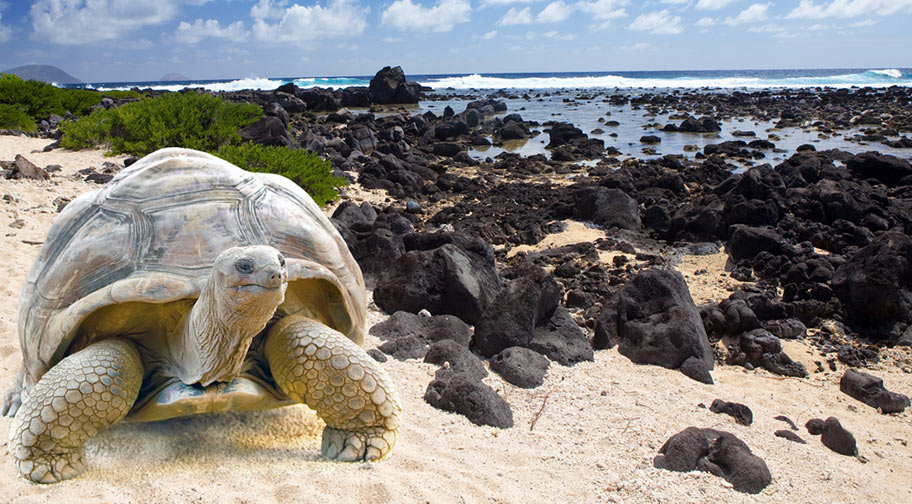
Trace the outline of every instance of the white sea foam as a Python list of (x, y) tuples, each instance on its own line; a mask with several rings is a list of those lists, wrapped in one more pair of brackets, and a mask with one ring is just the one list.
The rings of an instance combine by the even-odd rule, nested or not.
[(893, 79), (900, 79), (904, 76), (901, 71), (894, 69), (851, 74), (813, 77), (795, 77), (776, 79), (752, 77), (712, 77), (708, 78), (683, 76), (675, 78), (631, 78), (614, 75), (592, 76), (508, 78), (484, 76), (479, 74), (453, 77), (425, 79), (421, 84), (440, 90), (449, 88), (458, 89), (548, 89), (575, 88), (773, 88), (796, 88), (820, 86), (824, 87), (879, 86), (901, 85), (912, 86), (912, 79), (897, 82)]
[(871, 73), (875, 74), (882, 75), (898, 79), (903, 77), (903, 73), (897, 69), (882, 69), (880, 70), (872, 70)]
[[(212, 82), (202, 81), (198, 82), (190, 81), (186, 83), (178, 84), (154, 84), (147, 87), (154, 90), (169, 91), (175, 92), (187, 88), (202, 88), (212, 92), (227, 91), (236, 91), (249, 89), (258, 90), (272, 90), (282, 85), (284, 81), (280, 80), (254, 77), (224, 82)], [(105, 87), (103, 86), (98, 88), (99, 91), (122, 89), (129, 89), (133, 85), (124, 85), (126, 86)]]

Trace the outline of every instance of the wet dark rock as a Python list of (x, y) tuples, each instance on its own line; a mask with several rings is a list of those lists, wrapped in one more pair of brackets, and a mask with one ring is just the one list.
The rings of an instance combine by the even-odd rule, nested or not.
[(772, 478), (766, 463), (759, 457), (753, 454), (745, 443), (732, 434), (712, 429), (702, 429), (694, 427), (689, 427), (683, 431), (669, 438), (653, 461), (655, 468), (685, 472), (696, 470), (706, 471), (725, 479), (738, 491), (755, 494), (760, 492), (771, 482)]
[(424, 358), (424, 362), (443, 366), (446, 362), (454, 373), (466, 373), (475, 378), (480, 380), (488, 374), (481, 360), (465, 345), (451, 339), (442, 339), (430, 345)]
[(381, 274), (374, 292), (375, 303), (389, 313), (401, 310), (416, 313), (422, 309), (426, 309), (435, 314), (453, 314), (470, 324), (477, 324), (483, 311), (503, 287), (494, 265), (493, 254), (489, 245), (462, 235), (441, 233), (437, 235), (425, 236), (414, 234), (404, 237), (407, 252), (399, 256), (389, 269)]
[(661, 138), (655, 135), (645, 135), (640, 137), (639, 142), (645, 144), (657, 144), (661, 143)]
[(906, 395), (890, 391), (886, 389), (881, 378), (851, 369), (847, 369), (840, 380), (840, 390), (850, 396), (868, 405), (881, 410), (884, 414), (891, 413), (900, 413), (910, 406), (910, 399)]
[(846, 162), (846, 167), (852, 172), (863, 178), (873, 178), (891, 187), (896, 186), (902, 178), (912, 175), (912, 166), (908, 161), (889, 155), (884, 155), (874, 152), (865, 152), (854, 156)]
[(706, 117), (700, 119), (689, 117), (679, 125), (675, 131), (693, 133), (709, 133), (721, 131), (721, 125), (717, 122), (710, 118)]
[(529, 137), (531, 133), (529, 129), (520, 122), (510, 120), (504, 124), (504, 126), (498, 130), (499, 137), (505, 140), (525, 139)]
[(775, 436), (779, 437), (801, 444), (806, 444), (806, 442), (799, 436), (790, 430), (778, 430), (774, 432)]
[(537, 352), (523, 347), (510, 347), (495, 355), (490, 361), (491, 370), (497, 373), (506, 381), (521, 388), (533, 388), (541, 386), (551, 362), (545, 357)]
[(502, 428), (509, 428), (513, 426), (513, 416), (509, 404), (490, 387), (468, 373), (454, 372), (450, 369), (441, 369), (435, 376), (434, 380), (429, 384), (424, 396), (425, 401), (436, 408), (460, 414), (476, 425), (486, 425)]
[(808, 420), (805, 425), (805, 426), (808, 431), (811, 435), (819, 435), (822, 433), (824, 425), (824, 420), (817, 418)]
[(825, 446), (833, 451), (843, 455), (854, 456), (858, 456), (858, 451), (855, 438), (849, 431), (844, 428), (836, 418), (831, 416), (824, 422), (821, 434), (821, 441)]
[(639, 207), (636, 201), (623, 191), (616, 188), (599, 187), (584, 187), (575, 191), (573, 195), (575, 203), (574, 216), (580, 219), (589, 220), (596, 224), (607, 228), (616, 227), (621, 229), (638, 230), (642, 228), (639, 212)]
[(378, 71), (370, 81), (369, 90), (370, 99), (373, 104), (398, 104), (419, 103), (420, 86), (414, 82), (407, 82), (404, 72), (400, 66), (392, 67), (387, 66)]
[(694, 357), (701, 361), (707, 371), (713, 368), (712, 351), (701, 319), (682, 275), (675, 271), (650, 269), (640, 273), (626, 283), (620, 292), (616, 301), (605, 300), (596, 335), (602, 340), (617, 340), (620, 353), (637, 363), (658, 365), (676, 370), (689, 358)]
[(715, 399), (711, 404), (710, 409), (713, 413), (730, 415), (735, 419), (737, 423), (744, 425), (751, 425), (753, 418), (752, 410), (747, 406), (743, 404)]

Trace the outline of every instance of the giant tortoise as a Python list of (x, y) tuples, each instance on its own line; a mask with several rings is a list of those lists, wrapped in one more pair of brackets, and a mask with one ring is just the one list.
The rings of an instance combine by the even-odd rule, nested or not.
[(384, 370), (362, 349), (366, 314), (366, 295), (360, 269), (331, 223), (303, 189), (279, 175), (250, 173), (206, 153), (172, 147), (152, 153), (121, 172), (102, 188), (73, 200), (55, 220), (21, 291), (18, 323), (23, 365), (3, 401), (3, 414), (14, 415), (8, 448), (22, 476), (43, 484), (73, 477), (85, 469), (83, 443), (116, 421), (152, 421), (198, 413), (264, 409), (304, 402), (326, 422), (321, 451), (327, 458), (350, 461), (382, 459), (396, 442), (401, 412), (397, 392)]

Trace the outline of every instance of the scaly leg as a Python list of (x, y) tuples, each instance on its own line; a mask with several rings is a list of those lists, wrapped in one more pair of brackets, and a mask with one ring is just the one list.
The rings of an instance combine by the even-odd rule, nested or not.
[(386, 372), (360, 347), (342, 334), (316, 321), (300, 315), (290, 315), (277, 322), (270, 330), (266, 341), (265, 352), (274, 380), (282, 391), (292, 399), (306, 404), (326, 422), (322, 443), (322, 454), (328, 458), (346, 461), (379, 459), (386, 456), (396, 442), (401, 412), (398, 395)]
[(24, 477), (38, 483), (51, 483), (76, 476), (85, 470), (83, 444), (102, 429), (120, 420), (127, 414), (137, 398), (143, 378), (143, 369), (140, 356), (134, 344), (123, 339), (110, 339), (95, 343), (59, 362), (40, 379), (18, 411), (10, 429), (9, 447), (16, 466)]

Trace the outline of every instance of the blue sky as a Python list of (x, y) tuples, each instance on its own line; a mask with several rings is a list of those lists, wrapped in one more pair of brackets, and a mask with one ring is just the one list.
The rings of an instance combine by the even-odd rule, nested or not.
[(912, 0), (807, 0), (785, 1), (726, 0), (441, 0), (33, 0), (0, 0), (0, 70), (26, 64), (50, 64), (88, 82), (154, 80), (175, 71), (194, 79), (358, 75), (371, 75), (384, 65), (401, 65), (408, 74), (449, 73), (802, 68), (912, 68)]

